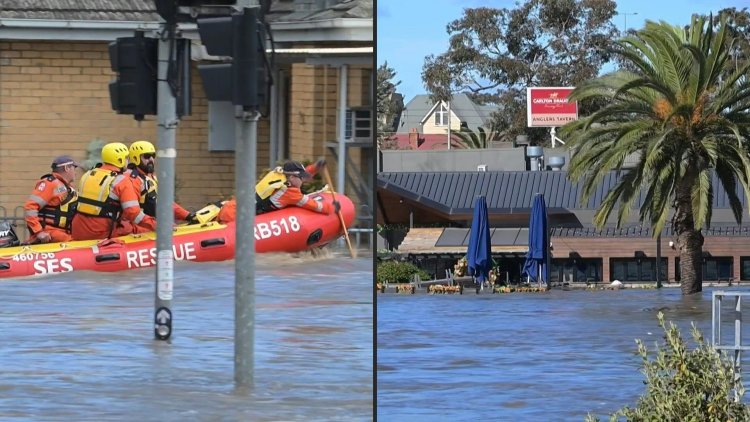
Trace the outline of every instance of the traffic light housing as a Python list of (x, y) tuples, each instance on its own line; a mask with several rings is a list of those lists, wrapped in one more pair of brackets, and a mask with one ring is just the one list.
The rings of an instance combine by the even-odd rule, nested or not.
[(157, 115), (157, 63), (158, 41), (152, 38), (145, 38), (143, 31), (137, 31), (135, 37), (118, 38), (115, 42), (109, 43), (109, 55), (112, 70), (117, 73), (117, 79), (109, 84), (110, 97), (112, 109), (119, 114), (126, 114), (133, 115), (136, 120), (142, 120), (145, 115)]
[(228, 13), (237, 2), (236, 0), (154, 0), (157, 13), (167, 22), (194, 22), (198, 16), (222, 14)]
[(197, 24), (201, 40), (209, 55), (233, 58), (231, 63), (209, 64), (198, 66), (206, 95), (209, 101), (229, 101), (248, 110), (258, 110), (268, 104), (267, 91), (264, 38), (264, 32), (259, 20), (259, 8), (245, 8), (242, 13), (223, 17), (198, 19)]

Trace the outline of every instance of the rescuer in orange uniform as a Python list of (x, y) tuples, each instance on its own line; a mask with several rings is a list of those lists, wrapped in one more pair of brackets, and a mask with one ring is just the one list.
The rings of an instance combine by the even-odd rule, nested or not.
[(26, 225), (30, 233), (29, 243), (67, 242), (73, 239), (70, 233), (72, 219), (75, 214), (78, 196), (75, 190), (71, 185), (75, 179), (75, 170), (78, 166), (74, 159), (66, 154), (55, 158), (52, 163), (52, 173), (43, 175), (35, 186), (24, 205)]
[(79, 195), (77, 212), (72, 230), (74, 240), (101, 239), (155, 230), (156, 221), (153, 217), (146, 215), (139, 205), (139, 194), (133, 183), (133, 176), (123, 173), (128, 163), (128, 147), (121, 143), (111, 143), (104, 146), (101, 153), (102, 163), (85, 173), (81, 178), (79, 185)]
[[(135, 176), (132, 178), (134, 186), (139, 193), (139, 203), (146, 215), (156, 217), (156, 207), (158, 182), (154, 173), (155, 167), (156, 153), (154, 145), (150, 142), (144, 140), (140, 140), (132, 143), (129, 149), (129, 161), (127, 174)], [(174, 219), (179, 220), (192, 221), (196, 215), (190, 212), (175, 202), (173, 205)]]
[[(305, 168), (300, 162), (292, 161), (285, 163), (281, 169), (276, 169), (264, 176), (256, 187), (256, 214), (258, 215), (292, 206), (302, 207), (319, 213), (328, 214), (339, 211), (340, 205), (337, 200), (333, 202), (333, 206), (326, 202), (316, 200), (310, 196), (303, 193), (300, 188), (303, 182), (312, 178), (326, 163), (323, 158)], [(218, 215), (217, 220), (222, 223), (235, 221), (236, 215), (236, 199), (232, 199), (224, 203)]]

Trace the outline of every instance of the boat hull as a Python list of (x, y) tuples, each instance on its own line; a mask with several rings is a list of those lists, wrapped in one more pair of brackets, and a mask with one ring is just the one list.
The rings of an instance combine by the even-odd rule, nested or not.
[[(150, 232), (99, 241), (95, 240), (21, 246), (0, 249), (0, 278), (17, 277), (85, 270), (111, 272), (154, 266), (159, 258), (156, 252), (156, 232)], [(282, 210), (257, 216), (254, 229), (255, 249), (257, 253), (278, 252), (298, 252), (324, 245), (340, 237), (343, 232), (339, 216), (335, 214), (325, 215), (295, 207), (291, 207)], [(172, 251), (162, 251), (162, 257), (167, 259), (195, 261), (199, 262), (228, 260), (235, 257), (236, 226), (234, 222), (227, 224), (211, 222), (200, 225), (179, 226), (174, 229)], [(354, 220), (354, 206), (348, 198), (342, 195), (336, 195), (341, 205), (341, 214), (348, 228)], [(322, 194), (323, 201), (332, 201), (331, 194)]]

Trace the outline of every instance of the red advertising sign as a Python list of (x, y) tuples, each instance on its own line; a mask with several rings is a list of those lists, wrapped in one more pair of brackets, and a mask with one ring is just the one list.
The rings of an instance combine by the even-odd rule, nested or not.
[(527, 90), (527, 125), (530, 127), (557, 127), (562, 126), (578, 118), (577, 102), (568, 102), (567, 97), (575, 89), (571, 87), (529, 87)]

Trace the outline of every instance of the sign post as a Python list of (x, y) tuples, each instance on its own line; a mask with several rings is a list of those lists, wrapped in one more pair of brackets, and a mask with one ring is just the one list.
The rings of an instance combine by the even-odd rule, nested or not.
[(550, 127), (551, 144), (554, 149), (556, 141), (565, 144), (561, 139), (557, 137), (555, 128), (561, 126), (578, 119), (578, 111), (577, 102), (569, 102), (567, 98), (574, 89), (573, 87), (527, 87), (527, 127)]
[(157, 229), (156, 248), (157, 260), (154, 329), (155, 338), (159, 340), (169, 340), (172, 333), (172, 319), (171, 304), (173, 296), (173, 271), (174, 265), (172, 228), (174, 224), (174, 218), (172, 207), (174, 196), (174, 178), (176, 150), (176, 131), (179, 121), (176, 110), (176, 98), (169, 85), (167, 73), (170, 61), (174, 59), (175, 50), (170, 47), (175, 30), (175, 23), (164, 23), (163, 30), (168, 36), (159, 38), (158, 55), (158, 140), (157, 155), (159, 162), (158, 173), (159, 186), (156, 216), (158, 222)]

